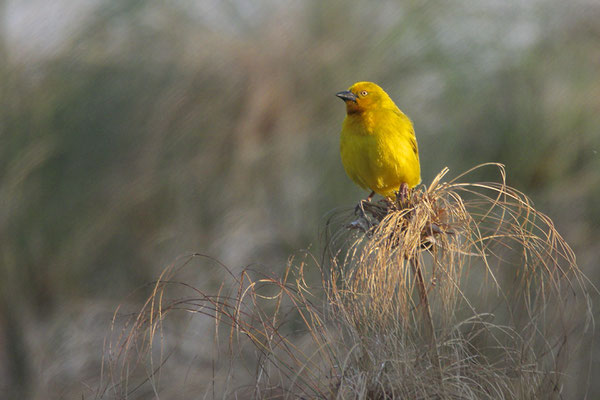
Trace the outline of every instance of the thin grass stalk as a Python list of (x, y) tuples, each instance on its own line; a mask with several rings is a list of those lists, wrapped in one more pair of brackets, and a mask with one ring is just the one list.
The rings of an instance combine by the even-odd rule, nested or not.
[(422, 311), (426, 338), (429, 343), (429, 347), (433, 358), (432, 362), (436, 369), (439, 380), (439, 384), (443, 386), (442, 368), (439, 355), (438, 344), (436, 337), (435, 328), (430, 305), (429, 303), (427, 290), (425, 284), (425, 282), (420, 264), (417, 257), (411, 257), (409, 261), (412, 267), (414, 275), (415, 275), (420, 298), (420, 306)]

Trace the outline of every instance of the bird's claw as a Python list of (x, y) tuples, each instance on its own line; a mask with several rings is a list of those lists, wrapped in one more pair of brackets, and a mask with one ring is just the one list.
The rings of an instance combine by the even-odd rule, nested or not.
[(402, 183), (396, 195), (396, 198), (399, 203), (404, 206), (409, 196), (409, 191), (408, 184), (404, 183)]

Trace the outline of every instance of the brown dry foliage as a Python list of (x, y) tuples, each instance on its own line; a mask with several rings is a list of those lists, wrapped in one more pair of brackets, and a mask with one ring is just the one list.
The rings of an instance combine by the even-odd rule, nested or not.
[[(363, 204), (356, 220), (341, 212), (330, 218), (323, 261), (318, 262), (307, 253), (301, 260), (291, 259), (283, 277), (264, 276), (247, 269), (224, 285), (212, 296), (184, 282), (172, 280), (197, 254), (164, 270), (143, 308), (109, 342), (106, 374), (109, 378), (96, 397), (125, 398), (147, 383), (157, 396), (169, 383), (158, 378), (167, 360), (163, 330), (167, 316), (179, 310), (215, 319), (214, 348), (224, 354), (206, 384), (205, 397), (244, 398), (409, 399), (516, 399), (560, 397), (563, 372), (571, 352), (590, 322), (589, 284), (577, 266), (573, 252), (547, 216), (536, 210), (524, 194), (506, 185), (504, 167), (498, 164), (483, 164), (445, 183), (446, 169), (427, 187), (416, 187), (406, 198)], [(479, 169), (490, 166), (499, 169), (500, 182), (469, 183), (461, 181)], [(254, 366), (242, 374), (233, 361)], [(218, 386), (214, 374), (224, 374)], [(127, 383), (134, 375), (141, 383)]]

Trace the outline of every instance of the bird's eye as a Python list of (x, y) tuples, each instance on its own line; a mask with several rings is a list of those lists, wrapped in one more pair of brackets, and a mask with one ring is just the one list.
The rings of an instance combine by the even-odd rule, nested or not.
[(368, 92), (364, 90), (360, 93), (362, 97), (363, 95), (363, 97), (368, 95)]

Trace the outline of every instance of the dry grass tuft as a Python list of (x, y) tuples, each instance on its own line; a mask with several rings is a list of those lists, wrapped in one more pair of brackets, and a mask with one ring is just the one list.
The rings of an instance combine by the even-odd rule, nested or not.
[[(173, 277), (197, 255), (167, 269), (156, 283), (143, 309), (125, 324), (108, 351), (109, 384), (97, 396), (127, 397), (141, 386), (127, 383), (131, 376), (142, 377), (157, 397), (171, 382), (158, 383), (168, 345), (163, 329), (167, 316), (178, 310), (214, 318), (214, 350), (219, 354), (205, 385), (205, 397), (363, 399), (530, 399), (560, 397), (567, 359), (591, 321), (588, 294), (589, 283), (578, 268), (572, 250), (555, 229), (550, 218), (536, 210), (525, 195), (507, 186), (503, 165), (484, 164), (445, 183), (446, 169), (427, 187), (416, 187), (406, 198), (363, 204), (357, 220), (345, 214), (335, 215), (328, 224), (329, 237), (323, 261), (318, 263), (307, 254), (302, 260), (291, 260), (282, 277), (268, 277), (246, 269), (238, 276), (228, 273), (229, 280), (213, 296)], [(500, 174), (499, 182), (470, 183), (461, 181), (480, 168), (496, 167)], [(138, 376), (132, 372), (140, 369), (145, 372)]]

